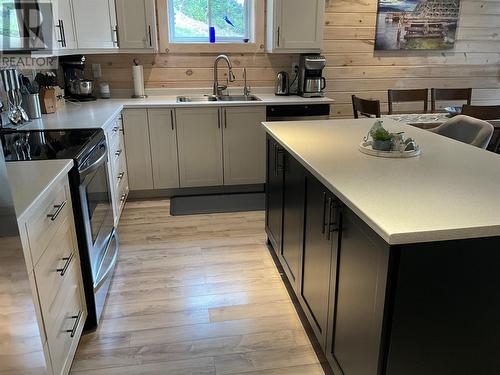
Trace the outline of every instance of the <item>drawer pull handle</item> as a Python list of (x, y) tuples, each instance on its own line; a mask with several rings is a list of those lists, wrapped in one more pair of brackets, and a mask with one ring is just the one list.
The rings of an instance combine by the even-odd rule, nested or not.
[(122, 180), (125, 174), (125, 172), (121, 172), (117, 177), (118, 180)]
[(78, 315), (74, 316), (71, 316), (71, 319), (76, 319), (73, 328), (70, 330), (68, 330), (65, 332), (70, 333), (70, 337), (72, 338), (75, 336), (82, 314), (81, 310), (80, 312), (79, 310)]
[(121, 148), (120, 150), (118, 150), (115, 152), (115, 156), (120, 156), (122, 152)]
[(68, 257), (65, 257), (61, 259), (65, 261), (63, 268), (60, 268), (56, 270), (56, 271), (60, 273), (60, 276), (64, 276), (74, 256), (74, 253), (70, 253), (72, 254)]
[(55, 221), (67, 203), (67, 201), (65, 201), (58, 205), (54, 205), (54, 207), (56, 210), (53, 214), (49, 214), (46, 216), (52, 220), (50, 221)]

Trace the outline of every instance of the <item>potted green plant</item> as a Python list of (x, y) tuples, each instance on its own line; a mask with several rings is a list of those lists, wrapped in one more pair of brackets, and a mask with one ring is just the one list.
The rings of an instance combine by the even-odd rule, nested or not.
[(378, 128), (371, 132), (371, 136), (373, 140), (372, 147), (374, 150), (385, 151), (390, 151), (392, 147), (393, 139), (394, 135), (385, 129), (386, 128), (380, 127), (382, 128)]

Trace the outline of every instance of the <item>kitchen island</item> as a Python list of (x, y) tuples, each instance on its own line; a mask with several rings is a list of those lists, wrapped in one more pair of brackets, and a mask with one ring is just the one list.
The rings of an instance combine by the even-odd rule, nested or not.
[(335, 374), (354, 375), (387, 374), (391, 375), (496, 374), (500, 368), (500, 362), (494, 346), (500, 336), (500, 274), (497, 269), (500, 262), (500, 159), (498, 155), (413, 127), (385, 119), (385, 126), (392, 131), (403, 131), (422, 145), (422, 156), (409, 159), (387, 159), (368, 156), (358, 151), (358, 146), (373, 124), (374, 119), (305, 122), (263, 123), (267, 134), (267, 196), (266, 229), (270, 243)]

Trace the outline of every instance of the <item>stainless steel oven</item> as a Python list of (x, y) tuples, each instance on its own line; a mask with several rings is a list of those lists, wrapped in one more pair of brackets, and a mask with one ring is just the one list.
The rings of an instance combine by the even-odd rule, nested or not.
[(86, 253), (83, 257), (82, 262), (84, 281), (86, 285), (87, 301), (90, 309), (87, 329), (94, 329), (101, 316), (110, 282), (118, 256), (118, 242), (117, 235), (114, 229), (114, 223), (112, 205), (107, 166), (107, 146), (104, 136), (96, 145), (86, 160), (78, 165), (79, 193), (79, 198), (82, 220), (78, 225), (83, 226), (84, 241), (81, 241), (81, 247), (86, 247)]

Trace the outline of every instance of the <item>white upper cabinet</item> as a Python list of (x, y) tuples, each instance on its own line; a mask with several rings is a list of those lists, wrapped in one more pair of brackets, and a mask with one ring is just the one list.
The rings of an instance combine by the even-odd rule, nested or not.
[(116, 13), (114, 0), (72, 0), (77, 41), (79, 49), (91, 49), (114, 48), (118, 47), (116, 32)]
[(155, 4), (155, 0), (116, 0), (116, 9), (118, 25), (118, 31), (119, 47), (122, 49), (142, 49), (156, 51), (158, 47), (157, 38), (156, 21)]
[(267, 40), (266, 48), (268, 53), (315, 53), (320, 52), (322, 47), (324, 23), (325, 4), (325, 0), (267, 0)]
[(69, 49), (77, 49), (77, 42), (74, 23), (72, 4), (72, 0), (52, 0), (54, 17), (54, 49), (60, 50)]

